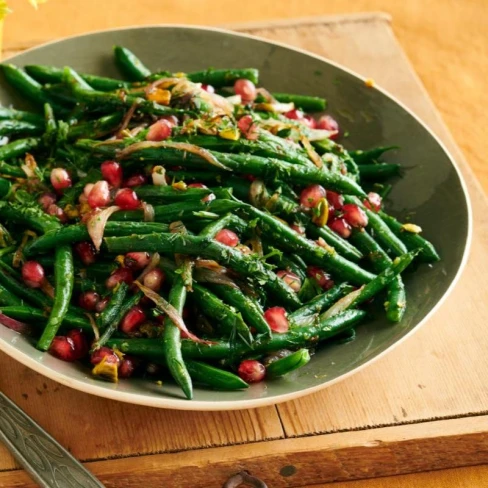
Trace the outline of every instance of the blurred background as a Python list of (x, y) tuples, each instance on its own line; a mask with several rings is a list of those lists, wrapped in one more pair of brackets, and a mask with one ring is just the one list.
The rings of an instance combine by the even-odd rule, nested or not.
[[(9, 50), (28, 47), (47, 41), (90, 31), (132, 25), (171, 23), (227, 26), (238, 23), (373, 11), (381, 11), (391, 14), (393, 29), (406, 53), (476, 173), (484, 188), (488, 191), (488, 171), (484, 155), (488, 153), (488, 139), (484, 134), (488, 119), (485, 108), (488, 104), (488, 92), (485, 87), (488, 76), (488, 36), (486, 26), (488, 14), (488, 0), (287, 0), (273, 1), (251, 0), (236, 3), (224, 0), (50, 0), (35, 11), (26, 0), (9, 0), (8, 5), (14, 12), (7, 17), (4, 33), (4, 51), (7, 56)], [(155, 49), (166, 49), (166, 46), (154, 46)]]

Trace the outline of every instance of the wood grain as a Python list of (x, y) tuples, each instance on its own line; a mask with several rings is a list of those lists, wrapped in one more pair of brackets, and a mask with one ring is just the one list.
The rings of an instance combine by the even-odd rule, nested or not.
[[(226, 447), (202, 450), (196, 456), (194, 451), (88, 463), (87, 467), (109, 488), (130, 488), (140, 486), (151, 488), (166, 486), (173, 488), (216, 488), (222, 486), (225, 480), (237, 471), (244, 469), (257, 476), (274, 488), (293, 488), (339, 480), (350, 480), (400, 474), (428, 469), (439, 469), (451, 466), (453, 461), (466, 466), (488, 461), (488, 417), (476, 417), (469, 419), (425, 423), (421, 425), (385, 428), (356, 432), (316, 436), (307, 438), (270, 441), (236, 447)], [(31, 488), (35, 487), (22, 473), (0, 473), (0, 486)]]

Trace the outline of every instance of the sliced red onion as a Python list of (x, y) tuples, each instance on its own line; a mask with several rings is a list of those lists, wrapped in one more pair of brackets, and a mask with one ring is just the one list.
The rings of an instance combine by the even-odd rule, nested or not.
[(256, 89), (256, 93), (260, 95), (269, 103), (277, 103), (277, 101), (272, 95), (269, 91), (264, 88), (261, 87)]
[(137, 281), (133, 283), (142, 291), (145, 296), (155, 303), (158, 308), (164, 312), (165, 312), (168, 317), (180, 330), (186, 334), (188, 338), (198, 343), (209, 344), (213, 344), (213, 342), (201, 339), (188, 330), (181, 316), (173, 306), (160, 295)]
[(315, 141), (319, 141), (323, 140), (328, 139), (332, 136), (337, 135), (338, 131), (331, 131), (319, 129), (311, 129), (307, 131), (307, 136), (308, 140), (312, 142)]
[(97, 251), (99, 251), (102, 243), (104, 232), (105, 227), (107, 222), (111, 215), (120, 209), (118, 206), (111, 206), (105, 209), (93, 212), (88, 219), (86, 223), (87, 229), (90, 236)]
[(147, 274), (158, 266), (161, 258), (160, 257), (159, 253), (155, 252), (151, 257), (151, 258), (147, 266), (143, 269), (141, 273), (135, 280), (141, 283), (143, 279)]
[(141, 206), (143, 210), (143, 217), (145, 222), (154, 222), (155, 215), (155, 211), (153, 206), (143, 201), (142, 200), (141, 205)]
[(309, 157), (318, 168), (320, 168), (323, 166), (323, 162), (321, 158), (314, 149), (310, 142), (310, 140), (304, 135), (302, 135), (300, 139), (300, 140), (304, 147)]
[(325, 312), (320, 316), (321, 320), (324, 320), (334, 316), (348, 309), (355, 300), (360, 294), (363, 288), (359, 288), (359, 289), (352, 292), (340, 299)]
[(28, 178), (32, 178), (36, 176), (37, 163), (34, 157), (34, 156), (29, 153), (26, 153), (25, 160), (24, 164), (21, 165), (21, 168), (24, 172)]
[(117, 132), (117, 137), (120, 137), (122, 132), (127, 128), (137, 108), (138, 104), (136, 100), (130, 107), (127, 111), (125, 115)]
[(257, 110), (262, 110), (271, 112), (276, 113), (285, 113), (290, 111), (294, 109), (294, 103), (290, 102), (291, 103), (270, 102), (272, 103), (267, 102), (265, 103), (258, 103), (253, 106)]
[(240, 289), (240, 287), (228, 276), (226, 272), (220, 272), (215, 270), (203, 268), (199, 268), (194, 270), (194, 276), (195, 280), (201, 283), (210, 283), (229, 286), (236, 289)]
[(29, 335), (33, 333), (33, 329), (30, 325), (25, 323), (9, 317), (0, 312), (0, 324), (14, 331), (24, 335)]
[(164, 167), (159, 165), (153, 167), (151, 174), (153, 185), (158, 186), (169, 186), (167, 185), (166, 176), (166, 172)]

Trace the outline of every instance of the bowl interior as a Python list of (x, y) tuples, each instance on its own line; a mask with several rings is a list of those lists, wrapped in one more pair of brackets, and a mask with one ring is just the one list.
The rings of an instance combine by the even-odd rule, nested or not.
[[(402, 149), (386, 154), (387, 161), (402, 163), (405, 175), (396, 182), (387, 202), (387, 209), (399, 218), (412, 217), (441, 253), (442, 261), (434, 266), (422, 266), (414, 273), (405, 275), (408, 297), (408, 308), (404, 319), (400, 325), (390, 325), (381, 315), (358, 328), (356, 341), (321, 348), (306, 367), (284, 379), (253, 386), (248, 391), (220, 393), (196, 388), (194, 402), (183, 400), (177, 388), (167, 385), (161, 387), (145, 380), (123, 381), (116, 385), (95, 381), (83, 367), (62, 362), (38, 351), (25, 339), (4, 328), (0, 328), (0, 348), (32, 368), (64, 384), (95, 394), (115, 399), (154, 406), (191, 409), (224, 409), (256, 406), (288, 399), (328, 384), (367, 363), (397, 342), (419, 325), (444, 295), (460, 269), (467, 246), (470, 225), (468, 200), (460, 176), (448, 154), (430, 132), (412, 115), (380, 90), (367, 88), (362, 80), (353, 74), (323, 60), (292, 49), (257, 39), (216, 30), (167, 26), (129, 29), (102, 32), (73, 38), (40, 47), (10, 59), (12, 63), (22, 66), (28, 64), (70, 65), (80, 72), (118, 76), (112, 57), (112, 46), (119, 43), (133, 50), (150, 68), (186, 71), (215, 67), (257, 67), (261, 74), (261, 84), (272, 91), (291, 92), (322, 96), (329, 100), (328, 110), (350, 134), (344, 143), (346, 147), (364, 149), (382, 145), (396, 145)], [(0, 99), (3, 105), (27, 106), (2, 78), (0, 85)]]

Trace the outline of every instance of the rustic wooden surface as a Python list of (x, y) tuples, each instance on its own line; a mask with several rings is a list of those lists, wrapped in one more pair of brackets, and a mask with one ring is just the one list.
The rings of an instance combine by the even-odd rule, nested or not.
[[(158, 486), (155, 480), (179, 479), (181, 464), (194, 464), (195, 480), (192, 486), (216, 486), (228, 474), (242, 466), (261, 471), (271, 486), (303, 486), (304, 482), (311, 483), (376, 476), (488, 462), (487, 417), (488, 394), (484, 379), (488, 371), (482, 360), (488, 341), (483, 336), (483, 305), (487, 297), (482, 270), (486, 259), (486, 202), (477, 189), (472, 192), (475, 205), (476, 230), (470, 266), (450, 299), (427, 326), (394, 352), (358, 375), (321, 393), (273, 408), (237, 413), (181, 413), (134, 407), (91, 397), (62, 388), (0, 355), (0, 387), (76, 455), (85, 460), (130, 456), (124, 460), (91, 462), (90, 466), (109, 486)], [(399, 51), (384, 19), (356, 20), (351, 22), (274, 28), (251, 28), (252, 33), (281, 40), (327, 55), (375, 79), (406, 102), (444, 138), (448, 138), (424, 94), (412, 81), (412, 75), (404, 59), (398, 59)], [(0, 487), (28, 486), (25, 475), (19, 472), (0, 473)], [(252, 443), (241, 447), (225, 447), (178, 454), (148, 455), (190, 449), (240, 444)], [(0, 451), (0, 471), (12, 469), (15, 465), (7, 453)], [(279, 476), (280, 468), (293, 462), (298, 469), (296, 476)], [(212, 476), (202, 476), (210, 461), (220, 467)], [(431, 480), (440, 480), (435, 486), (457, 486), (442, 483), (440, 475), (432, 474)], [(121, 485), (118, 473), (125, 473), (130, 481)], [(345, 464), (338, 456), (339, 452), (352, 461)], [(481, 476), (482, 470), (466, 472), (471, 476)], [(311, 437), (307, 435), (329, 432), (340, 433)], [(470, 483), (466, 480), (464, 486), (484, 486)], [(134, 453), (147, 456), (130, 458)], [(189, 486), (183, 481), (176, 486)], [(436, 441), (440, 435), (446, 442)], [(447, 419), (429, 423), (433, 419)]]

